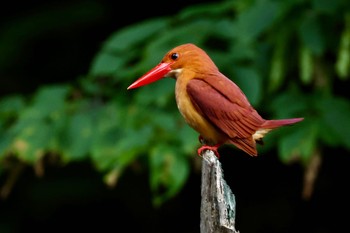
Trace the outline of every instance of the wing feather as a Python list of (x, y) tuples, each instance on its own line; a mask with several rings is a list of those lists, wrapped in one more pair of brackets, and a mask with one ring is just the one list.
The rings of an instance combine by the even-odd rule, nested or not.
[(221, 78), (218, 80), (212, 77), (201, 79), (193, 79), (188, 82), (187, 87), (187, 92), (196, 110), (210, 122), (227, 135), (231, 139), (250, 139), (252, 136), (264, 121), (256, 111), (251, 106), (245, 96), (237, 86), (223, 75), (224, 79)]

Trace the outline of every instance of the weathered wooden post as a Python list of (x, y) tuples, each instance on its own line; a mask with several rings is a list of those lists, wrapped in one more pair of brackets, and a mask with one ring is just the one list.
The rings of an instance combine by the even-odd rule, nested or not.
[(230, 188), (227, 184), (223, 177), (223, 172), (219, 161), (212, 150), (206, 150), (202, 155), (202, 172), (201, 195), (200, 231), (202, 233), (240, 233), (235, 228), (235, 224), (236, 206), (235, 197)]

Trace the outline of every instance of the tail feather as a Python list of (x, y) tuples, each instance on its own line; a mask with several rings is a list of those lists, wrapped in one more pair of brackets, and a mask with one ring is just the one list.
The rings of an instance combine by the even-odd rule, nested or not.
[(233, 138), (229, 139), (229, 142), (233, 144), (238, 148), (242, 150), (248, 154), (252, 156), (256, 156), (258, 155), (256, 147), (256, 143), (263, 144), (263, 138), (269, 131), (277, 128), (283, 126), (290, 125), (294, 124), (303, 120), (305, 118), (290, 118), (292, 119), (271, 120), (266, 120), (261, 126), (252, 136), (253, 137), (245, 138)]
[(261, 126), (262, 129), (274, 129), (282, 126), (295, 124), (296, 123), (301, 121), (305, 118), (292, 118), (290, 119), (272, 120), (266, 120)]
[(232, 139), (228, 140), (238, 148), (242, 150), (251, 156), (257, 156), (257, 152), (255, 140), (254, 142), (253, 138), (242, 138), (240, 139)]
[(253, 137), (254, 141), (260, 144), (263, 144), (263, 137), (270, 131), (279, 127), (284, 126), (290, 125), (294, 124), (303, 120), (305, 118), (292, 118), (290, 119), (272, 120), (266, 120), (261, 126), (253, 135)]

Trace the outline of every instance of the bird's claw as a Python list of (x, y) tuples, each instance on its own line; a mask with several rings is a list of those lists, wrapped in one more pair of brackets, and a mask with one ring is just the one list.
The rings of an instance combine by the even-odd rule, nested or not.
[(213, 146), (204, 145), (200, 147), (197, 151), (198, 155), (201, 156), (202, 156), (202, 152), (203, 154), (206, 150), (210, 150), (213, 151), (217, 158), (220, 158), (220, 156), (217, 150), (218, 148), (218, 146), (217, 145)]

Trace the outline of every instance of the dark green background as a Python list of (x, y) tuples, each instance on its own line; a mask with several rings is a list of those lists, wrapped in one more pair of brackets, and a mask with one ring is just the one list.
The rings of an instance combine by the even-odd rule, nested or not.
[[(199, 232), (200, 217), (200, 158), (195, 153), (197, 148), (194, 147), (188, 179), (178, 194), (156, 207), (152, 203), (152, 191), (149, 184), (150, 168), (142, 164), (144, 157), (127, 167), (115, 188), (109, 187), (103, 183), (103, 175), (88, 158), (61, 164), (51, 158), (45, 161), (45, 174), (41, 177), (36, 176), (32, 164), (25, 164), (9, 196), (0, 201), (0, 233), (38, 232), (81, 232), (91, 230), (98, 232), (133, 232), (182, 233)], [(35, 1), (7, 2), (6, 7), (1, 7), (0, 22), (0, 35), (12, 35), (12, 37), (0, 37), (0, 45), (2, 50), (0, 76), (0, 96), (4, 97), (14, 94), (19, 94), (28, 100), (42, 85), (68, 83), (78, 86), (78, 78), (88, 73), (94, 57), (101, 50), (103, 42), (113, 33), (123, 28), (145, 20), (161, 16), (173, 16), (188, 6), (205, 1), (144, 2), (92, 1)], [(303, 162), (284, 163), (279, 156), (277, 148), (270, 148), (260, 156), (253, 158), (229, 146), (220, 147), (221, 161), (224, 171), (225, 178), (236, 197), (237, 206), (236, 229), (243, 233), (287, 233), (292, 232), (323, 233), (340, 232), (348, 228), (348, 211), (350, 207), (348, 186), (350, 175), (349, 167), (350, 161), (349, 148), (344, 147), (350, 138), (343, 138), (345, 144), (337, 143), (331, 146), (320, 142), (317, 147), (322, 150), (322, 162), (314, 187), (314, 193), (308, 201), (301, 198), (304, 170)], [(332, 95), (349, 99), (349, 80), (334, 79), (331, 85)], [(328, 48), (322, 58), (331, 63), (336, 60), (332, 48)], [(304, 94), (313, 93), (313, 87), (299, 84)], [(9, 173), (3, 170), (0, 177), (0, 185), (5, 184)], [(268, 99), (259, 104), (259, 110), (270, 108)], [(339, 23), (335, 31), (341, 31), (344, 26)], [(10, 162), (6, 161), (1, 164), (5, 168)], [(72, 12), (81, 16), (72, 18)], [(272, 93), (270, 97), (271, 102), (275, 97)], [(178, 118), (178, 113), (173, 113), (174, 118)], [(283, 87), (276, 95), (284, 92)], [(292, 17), (298, 17), (297, 11)], [(174, 30), (178, 27), (172, 24)], [(153, 58), (159, 61), (161, 57)]]

